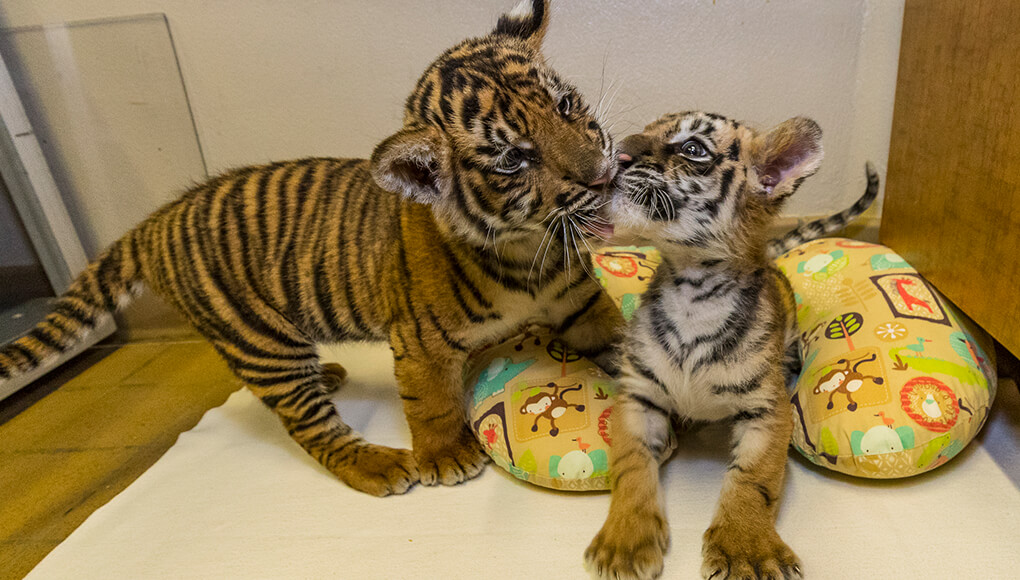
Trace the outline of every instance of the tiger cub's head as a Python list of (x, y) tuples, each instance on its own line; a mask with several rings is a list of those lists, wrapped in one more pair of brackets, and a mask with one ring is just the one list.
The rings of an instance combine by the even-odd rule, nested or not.
[(814, 121), (801, 117), (790, 119), (766, 132), (759, 132), (722, 116), (701, 112), (686, 112), (666, 115), (647, 126), (642, 133), (627, 137), (620, 144), (621, 169), (615, 180), (610, 213), (619, 233), (635, 235), (652, 240), (662, 250), (670, 248), (701, 254), (730, 255), (753, 255), (763, 249), (771, 220), (778, 214), (784, 202), (819, 166), (822, 160), (821, 129)]
[(553, 221), (571, 222), (574, 232), (598, 230), (599, 209), (607, 199), (606, 186), (617, 168), (612, 140), (575, 88), (560, 78), (545, 62), (540, 50), (549, 15), (549, 0), (524, 0), (511, 12), (501, 16), (495, 29), (486, 36), (464, 41), (444, 53), (430, 65), (407, 100), (403, 129), (379, 144), (372, 157), (372, 173), (379, 186), (433, 207), (433, 213), (463, 238), (475, 244), (541, 238)]

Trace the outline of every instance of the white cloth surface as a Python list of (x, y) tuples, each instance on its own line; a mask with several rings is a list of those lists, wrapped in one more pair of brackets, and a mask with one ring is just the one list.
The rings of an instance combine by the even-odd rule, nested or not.
[[(276, 417), (244, 389), (210, 412), (143, 475), (110, 502), (96, 511), (29, 574), (28, 579), (271, 578), (406, 578), (471, 579), (527, 578), (586, 579), (582, 553), (605, 519), (609, 494), (554, 492), (519, 481), (491, 464), (479, 478), (455, 487), (415, 487), (405, 495), (379, 499), (355, 492), (331, 476), (289, 439)], [(1020, 537), (1020, 399), (1013, 384), (1003, 384), (990, 421), (979, 438), (949, 463), (924, 476), (896, 481), (872, 481), (847, 477), (812, 466), (793, 452), (778, 526), (780, 534), (802, 559), (808, 579), (987, 579), (1020, 577), (1017, 548)], [(682, 437), (681, 448), (662, 473), (673, 539), (664, 577), (699, 578), (701, 537), (714, 512), (726, 459), (726, 433), (713, 428)], [(394, 385), (390, 352), (384, 345), (351, 345), (327, 351), (325, 359), (343, 362), (352, 378), (335, 397), (343, 417), (373, 442), (406, 447), (411, 442)]]

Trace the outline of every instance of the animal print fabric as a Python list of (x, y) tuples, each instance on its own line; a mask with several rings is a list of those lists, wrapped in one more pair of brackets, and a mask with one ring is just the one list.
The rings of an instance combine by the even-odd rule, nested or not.
[(965, 317), (901, 257), (887, 247), (839, 238), (827, 238), (803, 244), (778, 258), (777, 263), (790, 280), (795, 292), (803, 369), (791, 397), (794, 420), (793, 446), (812, 462), (843, 473), (870, 478), (900, 478), (928, 471), (951, 460), (976, 434), (985, 421), (997, 387), (990, 338)]

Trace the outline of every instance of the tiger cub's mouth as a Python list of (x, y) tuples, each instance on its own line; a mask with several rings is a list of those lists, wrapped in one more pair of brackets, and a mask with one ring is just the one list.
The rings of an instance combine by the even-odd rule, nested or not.
[(576, 213), (577, 221), (579, 222), (581, 231), (589, 236), (599, 239), (604, 242), (609, 240), (614, 234), (614, 226), (610, 217), (609, 208), (610, 194), (615, 188), (615, 181), (620, 171), (620, 166), (614, 163), (602, 176), (586, 186), (589, 190), (600, 192), (605, 199), (594, 207)]
[(578, 220), (582, 231), (586, 234), (602, 241), (609, 241), (613, 236), (615, 232), (614, 224), (610, 220), (608, 209), (608, 202), (604, 202), (603, 204), (596, 208), (578, 216)]

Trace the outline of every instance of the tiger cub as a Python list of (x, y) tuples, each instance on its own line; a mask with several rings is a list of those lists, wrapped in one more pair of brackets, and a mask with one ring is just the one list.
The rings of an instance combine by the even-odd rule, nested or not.
[(774, 529), (792, 426), (782, 361), (796, 339), (793, 293), (786, 279), (772, 263), (772, 258), (802, 241), (835, 231), (868, 208), (878, 191), (877, 177), (869, 164), (867, 192), (852, 208), (833, 217), (803, 226), (780, 240), (769, 242), (766, 231), (787, 198), (817, 169), (822, 159), (821, 131), (815, 121), (794, 117), (763, 134), (714, 113), (689, 112), (665, 116), (621, 143), (622, 168), (615, 181), (610, 213), (618, 230), (649, 238), (664, 257), (623, 342), (621, 357), (621, 391), (616, 405), (620, 419), (613, 424), (612, 495), (608, 519), (585, 553), (588, 565), (606, 578), (652, 578), (660, 575), (670, 540), (658, 475), (660, 463), (672, 449), (670, 425), (674, 421), (733, 421), (732, 454), (715, 517), (704, 536), (702, 575), (706, 578), (800, 578), (800, 561)]
[[(547, 65), (540, 49), (549, 18), (549, 0), (528, 0), (500, 19), (491, 34), (459, 43), (440, 56), (426, 70), (406, 102), (403, 128), (377, 146), (370, 160), (315, 158), (237, 169), (195, 187), (127, 233), (76, 279), (49, 316), (27, 335), (0, 349), (0, 379), (28, 371), (66, 348), (145, 284), (177, 307), (214, 346), (258, 398), (277, 414), (293, 439), (326, 468), (355, 489), (379, 496), (406, 492), (414, 483), (454, 485), (478, 474), (488, 459), (466, 425), (462, 368), (469, 352), (536, 320), (552, 324), (574, 348), (597, 359), (618, 336), (623, 318), (580, 265), (589, 254), (581, 250), (603, 226), (600, 210), (607, 200), (606, 185), (618, 167), (613, 142), (580, 94)], [(341, 419), (327, 392), (344, 370), (321, 366), (315, 345), (354, 340), (387, 340), (394, 354), (397, 383), (412, 437), (412, 451), (369, 444)]]

